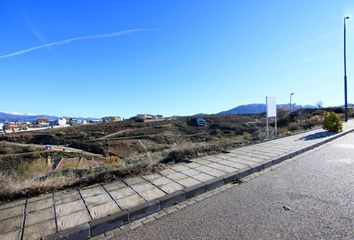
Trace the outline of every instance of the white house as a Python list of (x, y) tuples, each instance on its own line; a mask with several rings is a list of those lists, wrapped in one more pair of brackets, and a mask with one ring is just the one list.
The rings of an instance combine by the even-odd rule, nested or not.
[(62, 126), (68, 125), (67, 124), (67, 119), (65, 118), (59, 118), (57, 121), (57, 125)]

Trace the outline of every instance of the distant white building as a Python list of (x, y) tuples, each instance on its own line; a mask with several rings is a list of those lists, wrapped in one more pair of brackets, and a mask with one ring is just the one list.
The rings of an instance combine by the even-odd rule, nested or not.
[(106, 117), (103, 117), (102, 120), (104, 122), (113, 122), (122, 121), (122, 118), (118, 116), (110, 116)]
[(72, 118), (71, 117), (67, 123), (72, 126), (84, 125), (89, 123), (87, 120)]
[(60, 119), (56, 120), (57, 121), (57, 125), (62, 126), (68, 125), (67, 124), (67, 119), (65, 118), (58, 118)]
[(59, 118), (59, 119), (52, 121), (50, 121), (50, 126), (58, 126), (62, 127), (67, 126), (67, 119), (65, 118)]

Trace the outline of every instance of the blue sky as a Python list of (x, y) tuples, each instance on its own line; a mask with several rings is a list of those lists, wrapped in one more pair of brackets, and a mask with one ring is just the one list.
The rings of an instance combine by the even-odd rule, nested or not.
[(127, 117), (140, 113), (171, 115), (188, 115), (198, 113), (216, 113), (243, 104), (264, 102), (265, 96), (276, 96), (278, 104), (289, 102), (289, 92), (295, 92), (294, 101), (298, 104), (314, 104), (320, 100), (326, 105), (338, 105), (343, 103), (343, 16), (348, 15), (353, 17), (347, 24), (347, 54), (349, 102), (354, 102), (354, 2), (350, 0), (273, 0), (269, 1), (201, 0), (128, 0), (124, 1), (114, 0), (50, 0), (1, 0), (0, 5), (0, 77), (1, 81), (0, 110), (28, 113), (96, 117), (115, 115)]

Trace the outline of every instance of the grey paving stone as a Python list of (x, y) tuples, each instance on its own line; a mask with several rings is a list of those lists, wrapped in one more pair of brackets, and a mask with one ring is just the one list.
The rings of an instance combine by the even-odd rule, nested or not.
[(184, 188), (183, 186), (175, 182), (172, 182), (161, 186), (159, 186), (162, 190), (168, 193), (172, 193), (182, 189)]
[(136, 206), (145, 202), (146, 202), (142, 197), (137, 194), (136, 194), (123, 198), (117, 200), (118, 205), (123, 209), (125, 209)]
[(216, 163), (222, 160), (221, 158), (216, 157), (212, 156), (214, 157), (210, 157), (206, 160), (209, 161), (211, 163)]
[(0, 210), (5, 210), (3, 209), (11, 208), (16, 206), (25, 205), (26, 200), (18, 200), (16, 201), (15, 201), (8, 203), (0, 205)]
[(45, 199), (36, 201), (28, 202), (27, 205), (26, 211), (29, 212), (37, 211), (48, 208), (53, 207), (53, 199), (51, 198), (47, 198)]
[(193, 169), (196, 168), (200, 167), (201, 166), (203, 165), (193, 162), (192, 163), (188, 163), (184, 164), (183, 165)]
[(264, 148), (254, 147), (253, 148), (249, 148), (248, 151), (252, 151), (254, 153), (260, 154), (270, 157), (274, 157), (284, 154), (284, 152), (282, 151), (277, 151), (273, 149), (265, 150)]
[(14, 231), (5, 233), (0, 233), (0, 239), (3, 240), (17, 240), (21, 238), (21, 232), (23, 231), (19, 230)]
[(226, 160), (222, 160), (224, 161), (220, 161), (219, 164), (221, 164), (232, 167), (237, 169), (241, 169), (247, 167), (247, 165), (239, 163)]
[(242, 154), (237, 156), (239, 157), (238, 158), (245, 160), (246, 160), (252, 163), (257, 163), (265, 161), (262, 159), (257, 158)]
[(25, 226), (31, 225), (46, 221), (53, 219), (55, 219), (54, 208), (55, 207), (50, 207), (52, 208), (49, 208), (33, 212), (27, 214), (25, 224)]
[(121, 210), (115, 202), (111, 201), (97, 206), (92, 207), (88, 207), (88, 209), (93, 220), (98, 219), (112, 214), (121, 211)]
[(181, 180), (176, 180), (176, 182), (186, 187), (190, 187), (197, 184), (201, 183), (201, 182), (195, 179), (188, 177), (189, 178), (179, 179)]
[(181, 173), (176, 172), (176, 173), (169, 175), (165, 176), (175, 181), (178, 180), (183, 179), (189, 176), (186, 175)]
[(226, 173), (223, 172), (216, 169), (205, 166), (203, 166), (197, 169), (202, 172), (213, 176), (216, 177), (222, 176), (226, 174)]
[(44, 194), (37, 197), (30, 198), (28, 199), (28, 203), (36, 202), (37, 201), (46, 199), (53, 198), (53, 194), (51, 193), (49, 194)]
[(120, 189), (127, 186), (126, 185), (124, 182), (123, 182), (119, 180), (117, 181), (115, 181), (104, 185), (104, 188), (108, 191), (110, 191)]
[(7, 209), (0, 210), (0, 221), (17, 216), (20, 216), (24, 214), (24, 209), (25, 205), (17, 205), (19, 206), (14, 206), (10, 208), (5, 208)]
[(185, 170), (181, 172), (186, 175), (191, 176), (191, 177), (201, 173), (201, 172), (194, 169), (187, 169), (189, 170)]
[(139, 183), (147, 181), (143, 178), (139, 176), (138, 177), (128, 178), (122, 180), (128, 185), (138, 184)]
[(205, 173), (200, 173), (200, 174), (193, 176), (193, 178), (198, 180), (199, 181), (204, 182), (214, 178), (214, 177)]
[(261, 154), (256, 152), (251, 152), (243, 150), (238, 151), (243, 155), (241, 156), (246, 156), (256, 159), (264, 160), (268, 160), (272, 158), (271, 156), (266, 156), (265, 154)]
[(60, 191), (54, 193), (54, 199), (56, 200), (65, 198), (73, 194), (78, 193), (78, 191), (74, 189), (68, 189)]
[(223, 172), (228, 173), (232, 172), (237, 171), (237, 169), (232, 167), (228, 167), (228, 166), (216, 163), (211, 163), (213, 164), (208, 164), (207, 166), (218, 170)]
[(184, 171), (189, 169), (191, 168), (182, 165), (178, 165), (178, 164), (173, 166), (170, 168), (176, 171), (180, 171), (178, 172)]
[(16, 231), (20, 229), (22, 225), (23, 220), (23, 216), (19, 216), (11, 218), (4, 220), (3, 219), (0, 223), (0, 233), (4, 233)]
[(82, 189), (81, 188), (80, 192), (82, 196), (82, 197), (87, 198), (91, 196), (97, 195), (100, 194), (105, 194), (106, 192), (103, 188), (102, 186), (97, 186), (95, 187), (88, 188)]
[(158, 188), (156, 187), (152, 188), (154, 189), (150, 189), (140, 193), (140, 194), (145, 200), (150, 201), (157, 198), (161, 197), (165, 195), (165, 193)]
[(157, 174), (143, 175), (142, 177), (147, 180), (151, 180), (150, 181), (161, 177), (161, 175), (156, 173)]
[(56, 232), (55, 220), (53, 218), (52, 220), (48, 220), (34, 225), (28, 226), (25, 227), (23, 236), (23, 240), (35, 240), (40, 239), (48, 235), (52, 234)]
[(204, 165), (212, 163), (213, 162), (203, 159), (198, 160), (192, 161), (200, 165)]
[(57, 205), (56, 208), (56, 215), (57, 217), (70, 214), (71, 213), (79, 211), (86, 209), (86, 207), (82, 199), (66, 203), (61, 205)]
[(239, 157), (234, 157), (228, 160), (229, 161), (239, 163), (247, 166), (248, 167), (253, 166), (251, 165), (255, 164), (255, 162), (243, 159), (242, 159)]
[(159, 186), (167, 184), (173, 182), (172, 180), (166, 177), (161, 177), (157, 178), (150, 181), (155, 185)]
[(224, 154), (219, 154), (213, 155), (214, 158), (218, 158), (224, 160), (226, 160), (228, 158), (228, 154), (226, 154), (222, 153)]
[(140, 193), (150, 189), (154, 188), (155, 186), (149, 182), (146, 181), (138, 184), (131, 185), (131, 189), (132, 187), (136, 192)]
[(112, 198), (106, 193), (102, 194), (92, 196), (85, 198), (84, 199), (85, 203), (88, 208), (103, 204), (104, 203), (109, 202), (113, 202)]
[(136, 194), (134, 190), (132, 188), (128, 187), (123, 187), (125, 188), (122, 188), (118, 190), (111, 191), (109, 192), (110, 194), (115, 200), (123, 198), (131, 195)]
[(177, 172), (171, 169), (165, 169), (161, 171), (160, 174), (165, 176), (170, 175), (176, 173), (177, 173)]
[(74, 192), (63, 194), (64, 195), (55, 196), (54, 199), (56, 205), (60, 205), (63, 204), (68, 203), (82, 199), (78, 191), (72, 191)]
[(91, 221), (91, 218), (87, 210), (86, 209), (84, 210), (67, 215), (63, 216), (57, 217), (57, 221), (58, 231), (60, 231), (78, 226), (82, 224), (87, 223)]

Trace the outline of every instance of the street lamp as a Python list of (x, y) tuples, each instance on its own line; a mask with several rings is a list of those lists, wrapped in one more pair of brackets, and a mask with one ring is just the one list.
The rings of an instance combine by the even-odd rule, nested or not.
[(289, 108), (290, 114), (292, 111), (292, 97), (294, 94), (295, 93), (290, 93), (290, 103)]
[(350, 18), (348, 16), (344, 18), (344, 86), (345, 108), (345, 122), (349, 121), (348, 120), (348, 116), (347, 95), (347, 82), (346, 65), (346, 20)]

